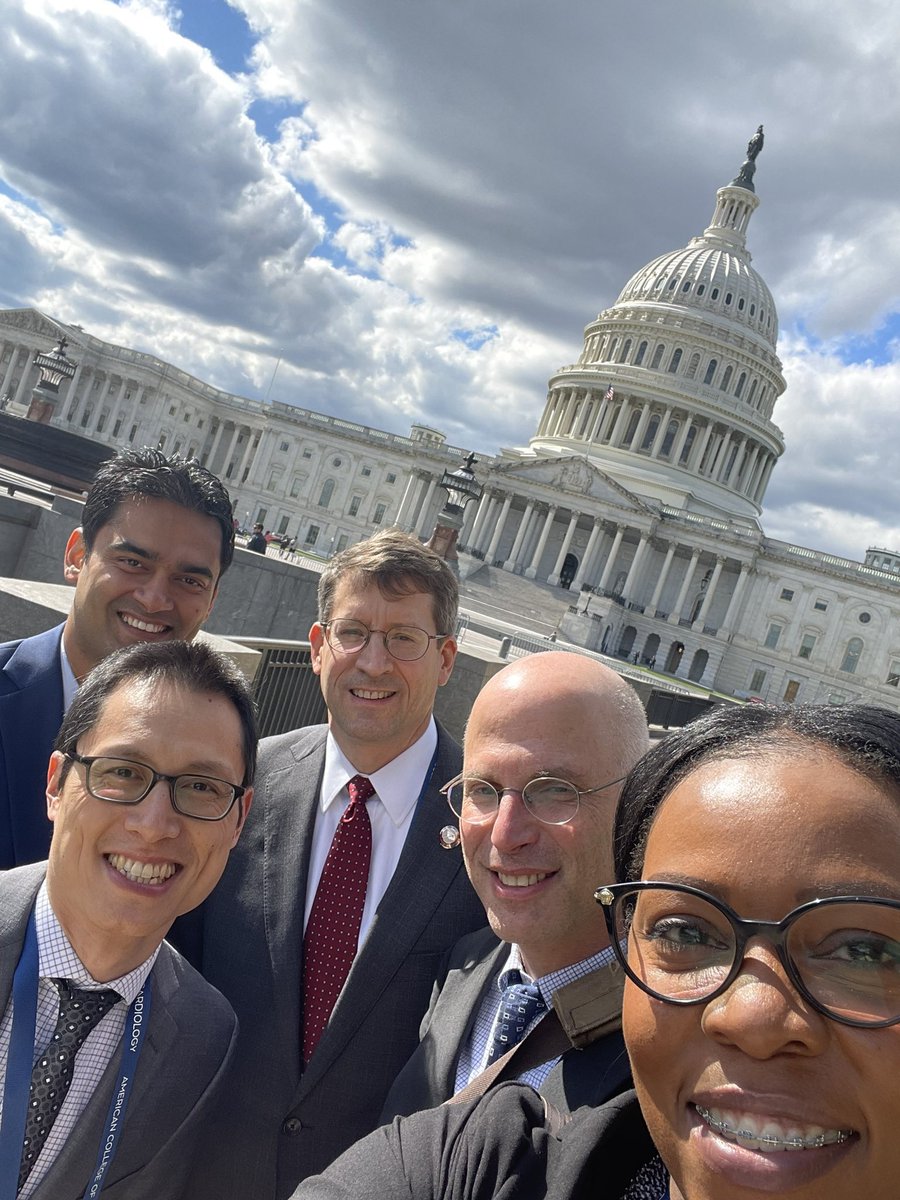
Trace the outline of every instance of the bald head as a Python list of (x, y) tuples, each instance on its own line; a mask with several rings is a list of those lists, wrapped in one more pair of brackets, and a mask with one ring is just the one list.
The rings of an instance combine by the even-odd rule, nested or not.
[[(649, 748), (645, 712), (634, 690), (613, 671), (592, 659), (563, 652), (548, 652), (521, 659), (502, 670), (485, 685), (473, 705), (464, 740), (464, 775), (490, 784), (501, 795), (498, 810), (483, 822), (461, 821), (460, 830), (467, 870), (497, 936), (519, 946), (526, 968), (534, 978), (581, 961), (607, 945), (605, 929), (593, 897), (594, 888), (613, 879), (612, 840), (614, 813), (622, 779)], [(522, 793), (532, 780), (547, 777), (569, 783), (580, 793), (577, 812), (563, 824), (546, 823), (525, 801)]]

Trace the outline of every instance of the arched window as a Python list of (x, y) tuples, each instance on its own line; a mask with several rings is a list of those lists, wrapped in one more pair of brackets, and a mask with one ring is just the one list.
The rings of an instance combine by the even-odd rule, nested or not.
[(644, 451), (648, 451), (652, 445), (659, 427), (660, 421), (660, 415), (656, 414), (651, 417), (641, 444), (639, 450)]
[(684, 465), (687, 461), (694, 443), (696, 432), (696, 428), (692, 424), (686, 436), (685, 443), (680, 456), (679, 463)]
[(636, 356), (634, 361), (634, 365), (638, 366), (642, 364), (647, 350), (648, 344), (646, 340), (643, 340), (639, 345)]
[(632, 340), (628, 338), (624, 343), (619, 356), (619, 362), (625, 362), (631, 350)]
[(661, 343), (655, 349), (651, 364), (651, 369), (657, 369), (661, 362), (666, 347)]
[(746, 372), (742, 372), (739, 378), (735, 391), (735, 396), (740, 399), (746, 382)]
[(686, 373), (686, 378), (693, 380), (696, 376), (699, 367), (700, 359), (700, 353), (694, 353), (691, 357)]
[(668, 368), (669, 373), (675, 373), (679, 367), (683, 352), (682, 349), (678, 348), (674, 352), (670, 361)]
[(725, 369), (720, 386), (720, 390), (726, 391), (730, 382), (733, 370), (732, 366), (730, 365)]
[(700, 283), (697, 288), (697, 296), (701, 296), (704, 294), (706, 286), (705, 283)]
[(659, 455), (660, 458), (668, 458), (671, 452), (672, 446), (680, 424), (674, 420), (670, 420), (660, 448)]
[(751, 383), (750, 389), (748, 395), (748, 404), (752, 404), (757, 388), (758, 380), (754, 379)]
[(718, 365), (716, 358), (711, 358), (708, 364), (704, 378), (704, 384), (711, 384)]
[(610, 361), (614, 360), (616, 350), (618, 343), (618, 337), (612, 339), (609, 349), (609, 353), (608, 356)]
[(325, 482), (322, 488), (319, 500), (319, 506), (324, 508), (328, 507), (331, 501), (335, 486), (335, 481), (329, 478)]
[(623, 447), (630, 447), (635, 433), (640, 416), (639, 411), (635, 410), (631, 415), (628, 424), (625, 436), (622, 443)]
[(853, 637), (848, 642), (844, 654), (840, 669), (842, 671), (851, 674), (855, 673), (863, 647), (863, 642), (861, 638), (857, 637)]

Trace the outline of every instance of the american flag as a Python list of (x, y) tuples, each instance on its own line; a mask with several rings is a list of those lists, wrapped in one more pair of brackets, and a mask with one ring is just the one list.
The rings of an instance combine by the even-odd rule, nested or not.
[(604, 400), (608, 402), (612, 401), (614, 397), (614, 390), (612, 385), (609, 386), (604, 396)]

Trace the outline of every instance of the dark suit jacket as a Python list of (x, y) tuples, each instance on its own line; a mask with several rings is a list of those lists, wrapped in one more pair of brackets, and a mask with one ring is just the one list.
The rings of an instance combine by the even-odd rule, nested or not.
[[(153, 989), (148, 1036), (142, 1052), (118, 1150), (101, 1193), (101, 1200), (177, 1200), (183, 1195), (194, 1143), (214, 1108), (236, 1040), (236, 1022), (230, 1006), (165, 942), (152, 969)], [(99, 1085), (64, 1148), (34, 1192), (34, 1200), (80, 1200), (94, 1169), (119, 1068), (118, 1047)], [(0, 1012), (4, 1011), (10, 999), (14, 971), (23, 945), (28, 917), (45, 873), (46, 863), (0, 873)]]
[[(462, 937), (449, 954), (444, 973), (435, 990), (430, 1007), (422, 1026), (420, 1044), (391, 1087), (381, 1114), (381, 1123), (441, 1104), (454, 1094), (457, 1063), (461, 1049), (470, 1035), (486, 991), (496, 987), (497, 977), (509, 954), (509, 945), (499, 941), (489, 928)], [(581, 1049), (571, 1048), (553, 1068), (539, 1091), (559, 1110), (568, 1113), (583, 1105), (597, 1106), (631, 1086), (630, 1069), (621, 1033), (619, 1029)]]
[(374, 1127), (391, 1081), (413, 1051), (443, 954), (463, 933), (485, 924), (484, 911), (467, 878), (459, 850), (442, 850), (438, 836), (450, 813), (437, 788), (461, 770), (460, 748), (439, 728), (436, 770), (414, 817), (396, 870), (325, 1031), (306, 1069), (302, 1070), (300, 1039), (303, 922), (310, 850), (324, 763), (326, 726), (318, 726), (263, 740), (253, 808), (221, 883), (202, 909), (200, 929), (181, 926), (177, 941), (210, 982), (224, 992), (236, 1010), (241, 1028), (228, 1105), (211, 1129), (207, 1147), (199, 1149), (192, 1184), (192, 1200), (270, 1200), (287, 1196), (301, 1179), (322, 1169), (347, 1147)]
[(48, 853), (52, 826), (47, 817), (45, 793), (49, 757), (63, 717), (63, 688), (59, 657), (59, 649), (63, 624), (44, 633), (23, 640), (0, 645), (0, 869), (44, 860)]

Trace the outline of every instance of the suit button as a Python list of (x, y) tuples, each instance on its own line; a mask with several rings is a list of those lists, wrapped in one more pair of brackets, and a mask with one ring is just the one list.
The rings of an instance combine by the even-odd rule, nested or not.
[(303, 1130), (303, 1122), (298, 1117), (290, 1117), (284, 1120), (282, 1127), (282, 1132), (288, 1135), (297, 1135)]

